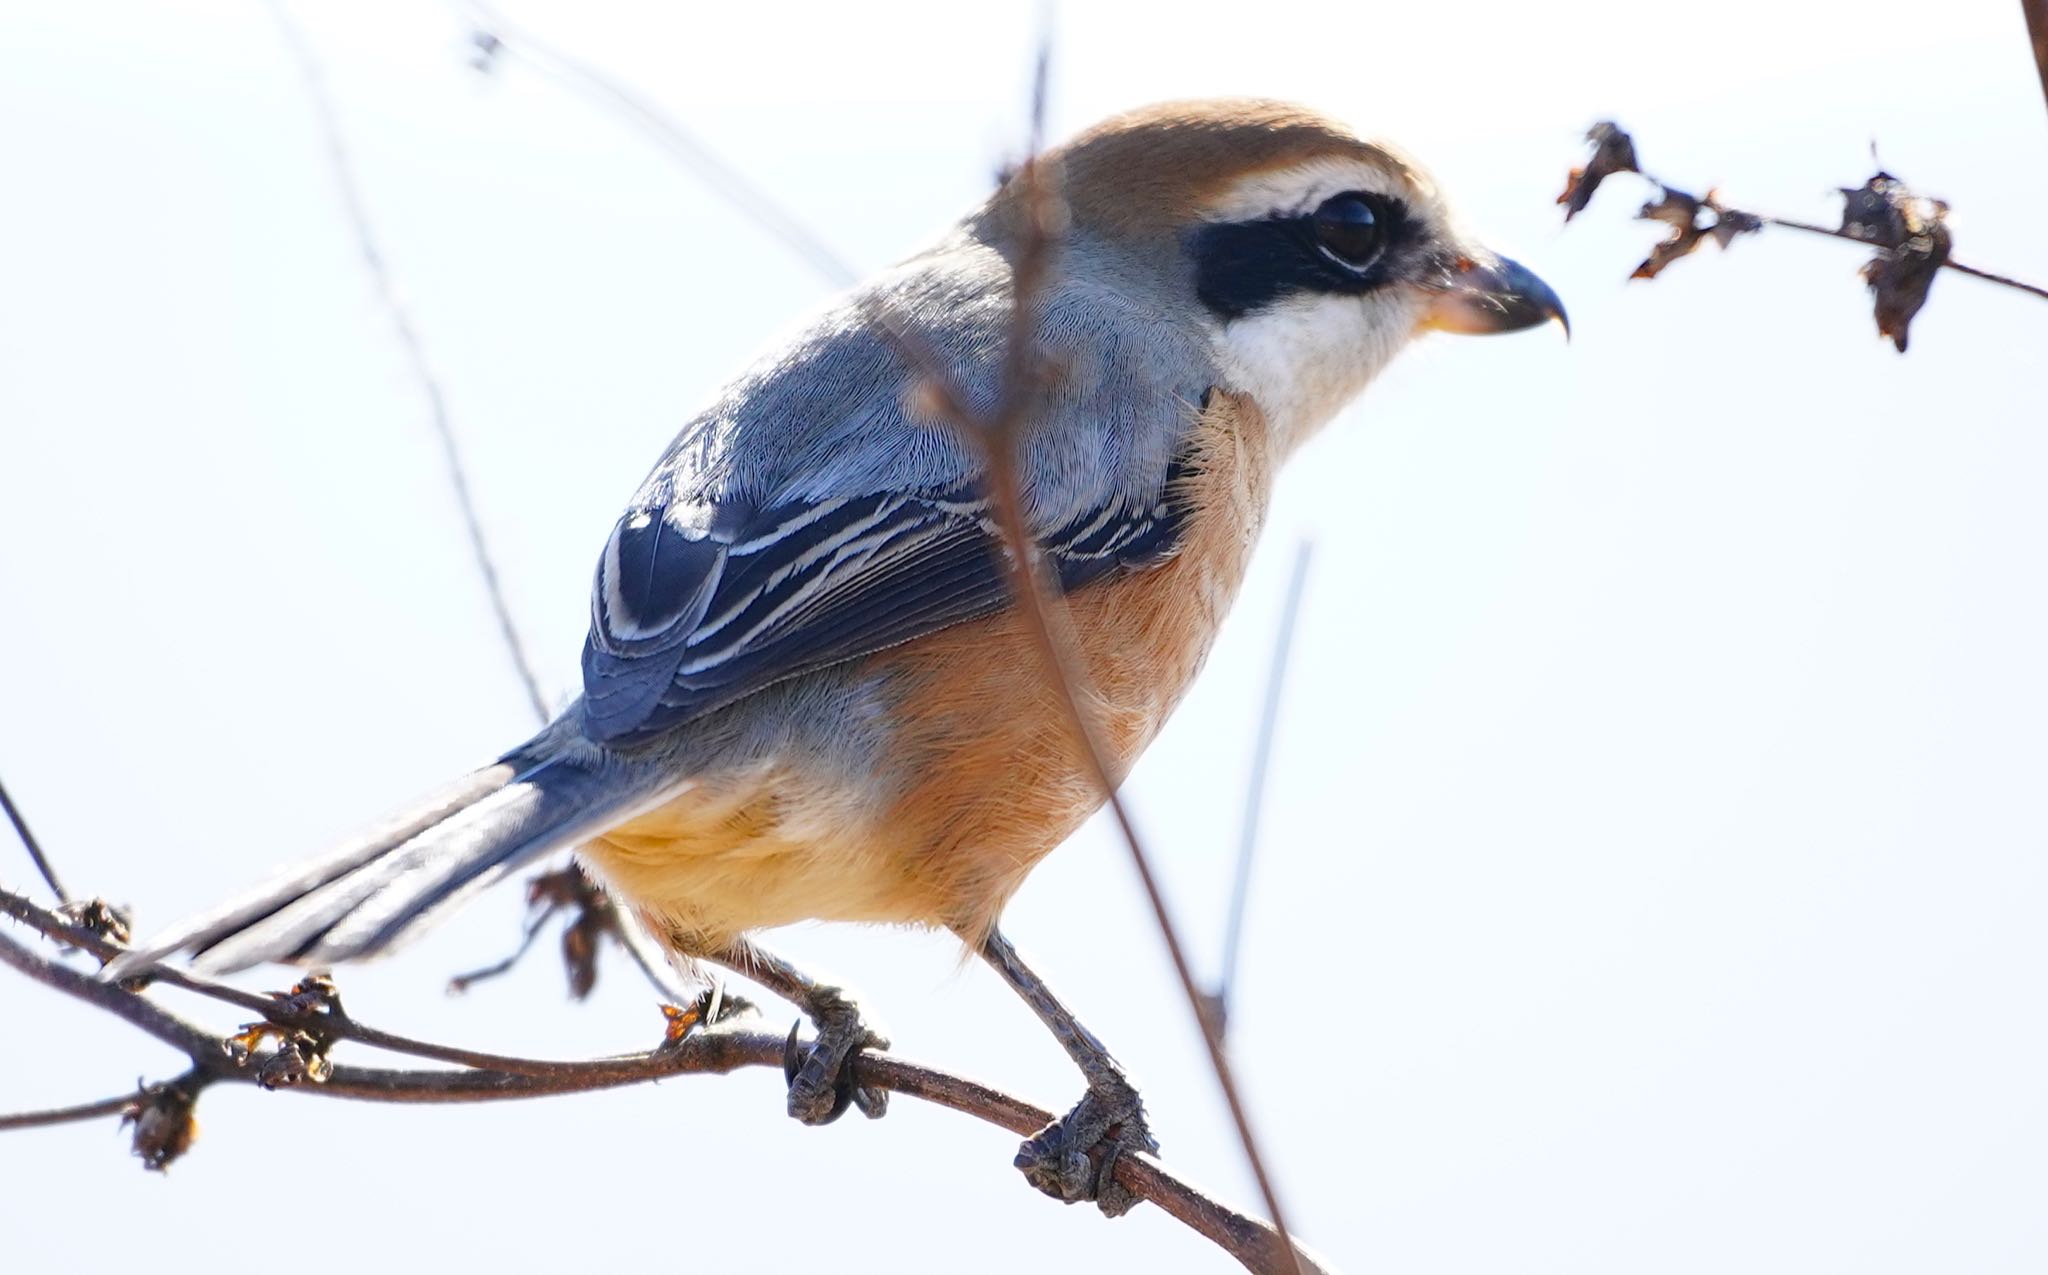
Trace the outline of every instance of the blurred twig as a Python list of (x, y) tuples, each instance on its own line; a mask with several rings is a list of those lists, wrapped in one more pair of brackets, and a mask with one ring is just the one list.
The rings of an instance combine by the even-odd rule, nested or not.
[[(545, 724), (551, 716), (534, 665), (521, 638), (486, 538), (444, 392), (378, 241), (319, 57), (283, 0), (265, 0), (297, 64), (315, 108), (336, 185), (363, 258), (425, 400), (442, 449), (449, 481), (502, 640), (537, 720)], [(635, 917), (614, 911), (602, 926), (618, 939), (658, 990), (673, 997), (680, 985), (665, 963), (647, 959), (650, 942)], [(593, 909), (584, 906), (574, 912), (564, 945), (595, 937), (586, 926)], [(595, 976), (595, 947), (588, 961), (569, 960), (571, 982), (581, 981), (586, 993)], [(464, 987), (485, 971), (476, 971), (455, 980)], [(572, 861), (558, 872), (582, 873)], [(539, 919), (527, 935), (528, 945), (538, 933)], [(506, 968), (526, 950), (507, 959)], [(629, 106), (637, 102), (619, 91)], [(566, 65), (581, 70), (580, 65), (561, 59)], [(474, 5), (478, 11), (488, 13), (488, 6)]]
[(471, 25), (480, 67), (489, 68), (501, 54), (521, 59), (536, 71), (610, 111), (649, 138), (700, 183), (775, 238), (836, 288), (858, 283), (859, 274), (819, 236), (763, 188), (717, 154), (696, 135), (613, 76), (554, 47), (513, 24), (485, 0), (449, 0), (457, 12)]
[(1238, 964), (1254, 860), (1260, 843), (1260, 829), (1265, 790), (1294, 635), (1312, 555), (1313, 543), (1305, 538), (1297, 544), (1287, 592), (1271, 656), (1252, 764), (1247, 783), (1238, 857), (1227, 917), (1219, 977), (1211, 1001), (1221, 1028), (1226, 1031)]
[(1041, 44), (1035, 68), (1028, 154), (1007, 181), (1016, 188), (1019, 224), (1009, 260), (1012, 288), (1010, 322), (994, 408), (981, 413), (933, 355), (896, 316), (878, 308), (876, 315), (921, 376), (938, 414), (981, 451), (984, 462), (983, 489), (1001, 533), (1010, 588), (1090, 778), (1099, 786), (1138, 875), (1186, 999), (1195, 1016), (1244, 1153), (1285, 1253), (1298, 1254), (1228, 1059), (1221, 1020), (1197, 981), (1145, 846), (1117, 790), (1122, 777), (1111, 769), (1094, 719), (1086, 709), (1088, 678), (1026, 522), (1017, 456), (1031, 412), (1036, 408), (1047, 369), (1038, 342), (1039, 301), (1050, 280), (1067, 211), (1041, 161), (1049, 50)]
[[(0, 1116), (0, 1132), (123, 1115), (135, 1125), (136, 1150), (152, 1168), (163, 1168), (191, 1143), (191, 1109), (201, 1090), (215, 1083), (252, 1084), (319, 1096), (399, 1103), (432, 1103), (507, 1100), (605, 1089), (686, 1074), (720, 1074), (746, 1067), (782, 1068), (785, 1038), (779, 1033), (744, 1030), (735, 1021), (697, 1022), (679, 1039), (645, 1052), (580, 1061), (526, 1059), (431, 1044), (368, 1027), (341, 1012), (333, 987), (264, 996), (189, 977), (169, 966), (155, 966), (125, 983), (108, 982), (0, 933), (0, 962), (47, 986), (121, 1018), (187, 1056), (192, 1070), (174, 1080), (144, 1087), (136, 1093), (58, 1108)], [(458, 1070), (409, 1070), (330, 1064), (311, 1070), (274, 1066), (285, 1045), (272, 1052), (229, 1048), (223, 1036), (155, 1003), (140, 986), (152, 980), (172, 983), (265, 1015), (266, 1036), (309, 1038), (322, 1050), (345, 1038), (392, 1052), (456, 1063)], [(1126, 1153), (1115, 1166), (1117, 1180), (1263, 1275), (1293, 1271), (1273, 1229), (1224, 1205), (1140, 1153)], [(893, 1055), (861, 1054), (857, 1061), (860, 1083), (931, 1101), (1023, 1135), (1051, 1121), (1051, 1113), (988, 1086)], [(47, 939), (82, 949), (104, 963), (124, 946), (79, 930), (61, 915), (10, 891), (0, 890), (0, 909)]]
[(68, 896), (41, 845), (5, 787), (4, 783), (0, 783), (0, 808), (32, 860), (39, 874), (60, 903), (68, 901)]
[(1640, 166), (1633, 137), (1613, 121), (1600, 121), (1586, 132), (1593, 151), (1585, 164), (1572, 169), (1557, 203), (1564, 206), (1567, 223), (1585, 208), (1605, 180), (1618, 174), (1636, 174), (1655, 188), (1658, 196), (1643, 205), (1637, 218), (1664, 223), (1667, 233), (1630, 277), (1651, 279), (1710, 240), (1725, 249), (1741, 236), (1774, 227), (1853, 242), (1875, 251), (1861, 273), (1873, 296), (1877, 329), (1903, 353), (1907, 349), (1910, 324), (1926, 301), (1933, 280), (1943, 268), (2048, 300), (2048, 288), (1963, 263), (1953, 258), (1947, 203), (1918, 194), (1893, 174), (1879, 170), (1859, 187), (1840, 188), (1844, 201), (1842, 224), (1836, 227), (1735, 208), (1722, 201), (1713, 189), (1699, 196), (1655, 178)]
[(2030, 38), (2033, 56), (2041, 82), (2044, 104), (2048, 104), (2048, 0), (2020, 0)]
[(550, 714), (535, 669), (520, 637), (484, 533), (444, 391), (378, 241), (321, 62), (285, 0), (266, 0), (267, 6), (299, 70), (316, 115), (338, 193), (379, 300), (387, 312), (428, 410), (444, 454), (448, 477), (465, 527), (473, 556), (506, 649), (536, 715), (545, 723)]

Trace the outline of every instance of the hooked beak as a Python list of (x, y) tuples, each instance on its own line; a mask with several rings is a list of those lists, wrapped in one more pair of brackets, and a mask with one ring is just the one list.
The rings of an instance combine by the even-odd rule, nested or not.
[(1489, 255), (1484, 258), (1461, 258), (1433, 292), (1421, 326), (1427, 328), (1464, 334), (1490, 334), (1520, 331), (1555, 319), (1570, 338), (1570, 324), (1560, 298), (1544, 281), (1522, 265), (1508, 258)]

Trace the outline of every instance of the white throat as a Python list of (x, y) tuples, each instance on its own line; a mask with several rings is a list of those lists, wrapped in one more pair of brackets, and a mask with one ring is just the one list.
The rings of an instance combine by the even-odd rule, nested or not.
[(1250, 395), (1262, 409), (1272, 434), (1276, 461), (1285, 459), (1364, 389), (1415, 333), (1421, 302), (1390, 288), (1365, 297), (1328, 294), (1299, 294), (1220, 326), (1214, 336), (1220, 366), (1235, 388)]

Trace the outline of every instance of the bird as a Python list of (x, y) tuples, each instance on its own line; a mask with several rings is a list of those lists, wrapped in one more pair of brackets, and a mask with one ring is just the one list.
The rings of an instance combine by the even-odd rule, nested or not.
[[(722, 965), (793, 1001), (815, 1027), (807, 1049), (791, 1044), (787, 1109), (803, 1123), (826, 1124), (854, 1105), (878, 1116), (885, 1097), (857, 1084), (859, 1053), (889, 1045), (851, 994), (774, 955), (755, 935), (807, 919), (948, 929), (1018, 992), (1080, 1068), (1087, 1089), (1072, 1109), (1022, 1144), (1015, 1164), (1040, 1192), (1118, 1215), (1134, 1202), (1112, 1179), (1118, 1154), (1157, 1150), (1137, 1090), (1109, 1050), (1024, 962), (998, 921), (1027, 874), (1107, 800), (1013, 597), (987, 443), (942, 402), (986, 415), (1012, 391), (1027, 395), (1008, 441), (1032, 562), (1063, 612), (1080, 694), (1110, 775), (1126, 773), (1196, 677), (1244, 576), (1280, 468), (1407, 345), (1430, 332), (1505, 333), (1568, 320), (1557, 294), (1529, 269), (1473, 240), (1433, 178), (1406, 152), (1302, 105), (1257, 98), (1162, 103), (1114, 116), (1031, 159), (925, 249), (850, 290), (720, 390), (681, 428), (608, 532), (595, 574), (579, 696), (533, 737), (327, 853), (137, 946), (107, 970), (115, 978), (182, 955), (212, 974), (274, 961), (319, 969), (388, 952), (485, 886), (547, 855), (570, 848), (676, 958)], [(1034, 353), (1028, 386), (1005, 383), (1019, 339)]]

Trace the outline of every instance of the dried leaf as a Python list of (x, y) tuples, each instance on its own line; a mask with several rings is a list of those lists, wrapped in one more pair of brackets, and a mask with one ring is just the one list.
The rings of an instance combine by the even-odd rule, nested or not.
[(1593, 154), (1585, 165), (1571, 169), (1565, 189), (1555, 201), (1566, 208), (1565, 218), (1567, 222), (1586, 208), (1601, 183), (1610, 175), (1620, 172), (1640, 172), (1631, 136), (1612, 121), (1601, 121), (1592, 126), (1585, 139), (1593, 144)]
[(1690, 254), (1709, 238), (1725, 250), (1738, 235), (1760, 231), (1764, 223), (1755, 215), (1725, 207), (1712, 189), (1703, 199), (1661, 184), (1659, 199), (1645, 204), (1638, 214), (1639, 219), (1661, 222), (1671, 228), (1668, 237), (1654, 247), (1649, 257), (1634, 271), (1631, 278), (1654, 278), (1676, 260)]
[(284, 1030), (268, 1022), (244, 1024), (242, 1031), (225, 1039), (224, 1044), (230, 1054), (239, 1061), (252, 1056), (266, 1038), (273, 1035), (283, 1039), (285, 1034)]
[(1944, 219), (1949, 209), (1945, 202), (1916, 194), (1901, 179), (1880, 170), (1860, 188), (1841, 188), (1844, 201), (1842, 232), (1876, 245), (1879, 251), (1860, 271), (1874, 297), (1874, 315), (1880, 335), (1890, 338), (1899, 352), (1907, 350), (1910, 323), (1924, 305), (1934, 278), (1950, 253), (1953, 239)]
[(1862, 268), (1862, 275), (1874, 295), (1874, 314), (1880, 335), (1890, 337), (1899, 353), (1907, 350), (1910, 323), (1925, 303), (1931, 283), (1950, 254), (1952, 240), (1946, 225), (1937, 218), (1909, 237), (1897, 248), (1883, 249)]
[(1661, 222), (1671, 228), (1667, 238), (1654, 246), (1649, 256), (1632, 273), (1631, 278), (1646, 279), (1654, 278), (1672, 263), (1694, 251), (1706, 235), (1698, 220), (1703, 205), (1695, 197), (1669, 187), (1661, 187), (1661, 198), (1645, 204), (1638, 214), (1639, 219)]
[(1861, 188), (1839, 188), (1845, 200), (1841, 229), (1846, 234), (1886, 247), (1898, 247), (1909, 234), (1901, 205), (1914, 197), (1903, 183), (1889, 173), (1880, 171), (1867, 180)]
[(1708, 232), (1722, 249), (1726, 250), (1737, 236), (1761, 232), (1765, 224), (1761, 217), (1744, 211), (1726, 208), (1720, 204), (1714, 191), (1709, 191), (1706, 202), (1715, 217), (1714, 223)]
[(597, 982), (599, 953), (604, 936), (618, 937), (618, 920), (613, 901), (577, 862), (572, 861), (562, 869), (534, 878), (529, 884), (529, 901), (534, 905), (573, 909), (572, 918), (562, 933), (561, 949), (571, 997), (579, 1001), (588, 997)]
[(698, 1004), (685, 1008), (663, 1003), (659, 1008), (665, 1019), (664, 1042), (671, 1044), (680, 1042), (702, 1021), (703, 1015), (702, 1005)]
[(133, 1126), (131, 1148), (149, 1171), (162, 1172), (188, 1151), (196, 1139), (198, 1131), (195, 1115), (196, 1093), (176, 1084), (158, 1084), (139, 1088), (137, 1096), (122, 1113), (122, 1127)]
[(597, 981), (599, 941), (614, 926), (609, 908), (602, 910), (585, 909), (563, 930), (561, 942), (562, 954), (572, 1000), (584, 1000), (591, 994)]
[(672, 1045), (680, 1042), (700, 1026), (712, 1025), (754, 1013), (756, 1007), (742, 998), (726, 992), (716, 981), (707, 986), (686, 1008), (664, 1003), (659, 1007), (665, 1019), (664, 1043)]

